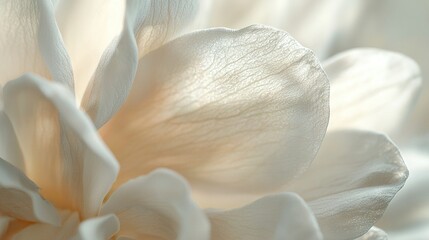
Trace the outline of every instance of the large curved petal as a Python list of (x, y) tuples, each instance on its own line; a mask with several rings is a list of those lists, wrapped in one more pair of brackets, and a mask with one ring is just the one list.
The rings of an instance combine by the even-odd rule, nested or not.
[(25, 0), (19, 1), (11, 0), (1, 1), (0, 10), (0, 47), (1, 54), (0, 57), (0, 83), (4, 83), (18, 77), (26, 72), (31, 72), (39, 74), (45, 77), (59, 82), (73, 89), (73, 75), (69, 58), (54, 18), (54, 10), (51, 0)]
[(281, 193), (264, 197), (244, 207), (225, 211), (221, 210), (208, 210), (207, 213), (211, 223), (211, 233), (212, 239), (233, 240), (239, 239), (254, 240), (295, 240), (299, 239), (314, 240), (323, 238), (316, 220), (310, 209), (304, 201), (298, 195), (290, 193)]
[(210, 237), (210, 227), (207, 218), (190, 197), (190, 190), (184, 179), (170, 170), (162, 169), (156, 170), (148, 175), (134, 179), (124, 184), (112, 194), (101, 210), (101, 214), (107, 214), (111, 213), (116, 214), (119, 219), (121, 226), (118, 236), (122, 235), (138, 239), (149, 237), (158, 237), (164, 239), (189, 240), (208, 240)]
[(40, 186), (43, 195), (59, 207), (79, 211), (83, 217), (93, 216), (97, 213), (102, 201), (109, 190), (116, 177), (119, 167), (117, 162), (97, 134), (96, 130), (87, 116), (76, 107), (75, 102), (70, 92), (59, 84), (46, 81), (36, 75), (25, 75), (18, 79), (10, 82), (4, 87), (4, 97), (5, 111), (10, 119), (15, 130), (24, 157), (27, 175)]
[(71, 240), (104, 240), (111, 239), (115, 233), (119, 232), (119, 221), (117, 217), (112, 214), (107, 215), (89, 219), (83, 222), (79, 225), (78, 232)]
[(58, 226), (50, 225), (52, 224), (40, 223), (32, 224), (24, 228), (15, 234), (12, 239), (15, 240), (29, 240), (27, 239), (35, 240), (39, 240), (56, 239), (54, 240), (70, 239), (75, 233), (78, 227), (79, 223), (79, 215), (75, 212), (71, 212), (63, 211), (61, 214), (61, 224)]
[(382, 50), (372, 49), (355, 49), (337, 55), (328, 60), (323, 64), (324, 68), (330, 79), (331, 87), (331, 113), (329, 129), (356, 128), (385, 132), (390, 135), (398, 132), (403, 121), (412, 108), (418, 95), (421, 82), (421, 74), (418, 66), (414, 61), (403, 55)]
[(21, 171), (2, 159), (0, 159), (0, 212), (5, 215), (11, 217), (27, 221), (47, 223), (49, 224), (58, 225), (59, 221), (59, 218), (54, 207), (40, 196), (38, 187), (21, 172)]
[(101, 134), (121, 163), (119, 183), (161, 166), (171, 168), (188, 178), (194, 186), (197, 182), (203, 190), (212, 187), (220, 189), (238, 189), (255, 192), (267, 191), (280, 186), (304, 170), (314, 158), (325, 133), (329, 116), (328, 95), (329, 88), (326, 76), (311, 51), (303, 47), (285, 32), (262, 26), (252, 26), (241, 30), (215, 29), (198, 32), (179, 38), (150, 53), (140, 61), (140, 69), (129, 97), (119, 112), (101, 130)]
[(125, 100), (135, 77), (138, 61), (138, 57), (156, 48), (168, 40), (173, 36), (181, 32), (183, 26), (190, 22), (196, 11), (198, 1), (194, 0), (127, 0), (126, 15), (122, 32), (118, 39), (112, 42), (104, 53), (91, 81), (88, 86), (83, 99), (82, 105), (94, 122), (97, 127), (101, 127), (120, 107)]
[[(426, 137), (426, 143), (419, 146), (421, 144), (416, 144), (415, 146), (402, 148), (402, 154), (410, 172), (410, 176), (402, 189), (391, 202), (383, 217), (377, 225), (388, 231), (394, 231), (400, 229), (412, 230), (416, 226), (429, 223), (429, 192), (427, 187), (429, 184), (429, 153), (428, 149), (429, 137)], [(429, 234), (425, 235), (429, 237)]]
[(371, 132), (348, 130), (328, 133), (317, 157), (309, 169), (285, 189), (296, 192), (306, 200), (317, 218), (324, 237), (328, 239), (350, 239), (358, 237), (366, 233), (382, 215), (388, 204), (403, 185), (408, 175), (407, 169), (396, 146), (385, 136)]

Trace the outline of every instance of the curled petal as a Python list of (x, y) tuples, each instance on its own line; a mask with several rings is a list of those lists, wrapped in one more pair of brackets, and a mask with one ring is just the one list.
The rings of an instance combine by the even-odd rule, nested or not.
[(408, 175), (408, 171), (397, 148), (386, 136), (372, 132), (351, 131), (341, 131), (328, 133), (317, 157), (309, 169), (285, 189), (296, 192), (306, 200), (317, 218), (324, 237), (328, 239), (349, 239), (358, 237), (367, 232), (382, 215), (391, 200), (404, 184)]
[(170, 39), (173, 36), (181, 32), (183, 26), (191, 20), (195, 13), (197, 1), (193, 0), (128, 0), (127, 3), (125, 19), (121, 35), (110, 44), (103, 55), (91, 81), (88, 85), (83, 99), (82, 105), (94, 122), (97, 127), (101, 127), (119, 108), (125, 100), (132, 85), (137, 68), (138, 58), (149, 51), (154, 49)]
[(77, 235), (71, 240), (103, 240), (110, 239), (113, 235), (119, 231), (119, 221), (117, 217), (112, 214), (108, 215), (89, 219), (83, 222), (79, 226)]
[(28, 74), (8, 83), (4, 89), (5, 111), (10, 119), (15, 130), (24, 157), (27, 175), (41, 187), (41, 193), (58, 207), (78, 211), (85, 217), (96, 215), (103, 199), (109, 190), (116, 177), (119, 167), (117, 162), (97, 134), (96, 130), (87, 116), (76, 107), (75, 102), (70, 92), (60, 84), (49, 82), (35, 75)]
[(59, 218), (55, 209), (51, 204), (42, 198), (38, 192), (39, 188), (17, 168), (0, 158), (0, 212), (5, 215), (11, 217), (27, 221), (39, 222), (58, 225), (59, 221)]
[(0, 239), (5, 234), (8, 229), (9, 223), (12, 219), (9, 217), (0, 215)]
[(119, 112), (101, 130), (101, 134), (121, 163), (121, 172), (117, 184), (161, 166), (174, 169), (189, 179), (194, 186), (199, 185), (202, 189), (217, 188), (221, 191), (229, 189), (257, 192), (266, 191), (280, 186), (304, 170), (314, 158), (325, 133), (329, 116), (328, 97), (329, 88), (326, 76), (311, 51), (303, 47), (285, 32), (262, 26), (252, 26), (241, 30), (215, 29), (193, 33), (174, 40), (149, 54), (140, 61), (139, 72), (129, 97)]
[(190, 190), (184, 179), (172, 171), (161, 169), (153, 172), (148, 175), (131, 180), (123, 185), (113, 193), (102, 209), (101, 214), (107, 214), (112, 213), (117, 215), (121, 224), (121, 228), (118, 234), (138, 239), (154, 236), (164, 239), (191, 240), (209, 240), (209, 224), (204, 214), (192, 200), (190, 197)]
[(73, 75), (70, 61), (59, 31), (55, 21), (53, 4), (50, 0), (25, 0), (19, 1), (7, 0), (0, 3), (0, 33), (0, 49), (1, 53), (0, 60), (1, 64), (0, 69), (0, 83), (4, 83), (18, 77), (26, 72), (31, 72), (39, 74), (48, 79), (52, 79), (65, 85), (73, 90)]
[(220, 210), (208, 210), (208, 214), (212, 227), (212, 239), (234, 240), (238, 239), (255, 240), (293, 240), (297, 239), (316, 240), (323, 238), (316, 220), (310, 209), (302, 199), (298, 195), (290, 193), (281, 193), (262, 198), (248, 205), (241, 208), (224, 211)]
[(401, 124), (414, 104), (418, 94), (421, 81), (420, 71), (418, 65), (412, 60), (407, 57), (397, 53), (374, 49), (355, 49), (340, 54), (331, 58), (324, 63), (324, 67), (331, 81), (331, 113), (329, 129), (355, 128), (379, 131), (391, 134), (400, 129)]

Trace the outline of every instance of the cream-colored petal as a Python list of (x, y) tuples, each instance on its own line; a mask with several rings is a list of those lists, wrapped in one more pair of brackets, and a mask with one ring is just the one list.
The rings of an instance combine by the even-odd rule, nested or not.
[(9, 217), (4, 215), (0, 215), (0, 239), (2, 238), (7, 231), (9, 226), (9, 222), (13, 219)]
[(25, 169), (22, 154), (12, 125), (8, 117), (1, 108), (0, 110), (0, 158), (10, 163), (21, 170), (25, 172)]
[(429, 143), (429, 137), (425, 137), (426, 143), (424, 143), (420, 146), (416, 144), (416, 146), (402, 148), (402, 153), (405, 162), (410, 172), (410, 176), (402, 189), (395, 197), (390, 204), (383, 216), (377, 224), (387, 231), (394, 231), (403, 228), (407, 228), (411, 231), (414, 226), (429, 224), (429, 192), (427, 187), (429, 184)]
[(404, 184), (408, 175), (408, 171), (397, 148), (386, 136), (372, 132), (349, 130), (328, 133), (315, 160), (307, 171), (285, 189), (296, 192), (306, 200), (317, 218), (323, 234), (326, 239), (350, 239), (358, 237), (367, 232), (382, 215), (391, 200)]
[(388, 240), (388, 236), (383, 230), (376, 227), (372, 227), (367, 233), (360, 237), (355, 239), (356, 240)]
[(74, 235), (77, 230), (79, 223), (79, 215), (75, 212), (69, 212), (65, 211), (61, 213), (61, 226), (56, 226), (49, 224), (40, 223), (32, 224), (20, 231), (14, 235), (13, 240), (49, 240), (69, 240)]
[(111, 44), (112, 40), (120, 34), (122, 27), (126, 1), (122, 0), (117, 1), (115, 0), (60, 0), (56, 5), (56, 11), (55, 15), (66, 47), (69, 53), (74, 72), (76, 95), (79, 103), (83, 95), (87, 85), (97, 66), (105, 49)]
[(98, 136), (96, 130), (87, 116), (76, 107), (73, 97), (69, 90), (59, 84), (46, 81), (39, 76), (27, 74), (7, 84), (4, 89), (5, 110), (15, 130), (24, 157), (27, 175), (40, 186), (43, 196), (53, 202), (57, 207), (78, 211), (86, 218), (97, 214), (100, 205), (115, 179), (119, 167), (114, 157)]
[(49, 79), (52, 79), (65, 85), (73, 89), (73, 75), (69, 58), (54, 18), (54, 10), (51, 0), (24, 0), (20, 1), (10, 0), (5, 0), (0, 3), (0, 40), (0, 83), (3, 84), (8, 81), (16, 78), (26, 72), (31, 72), (39, 74)]
[(413, 106), (418, 95), (421, 82), (421, 77), (419, 67), (414, 61), (403, 55), (396, 53), (374, 49), (354, 49), (340, 54), (331, 58), (324, 63), (324, 68), (330, 80), (331, 86), (331, 114), (329, 126), (329, 130), (345, 128), (355, 128), (379, 131), (391, 134), (397, 133), (403, 121)]
[(82, 105), (94, 122), (96, 127), (100, 127), (111, 118), (125, 101), (135, 76), (139, 57), (152, 50), (158, 47), (182, 31), (184, 26), (189, 23), (195, 14), (198, 3), (196, 0), (127, 0), (126, 15), (123, 28), (121, 35), (110, 44), (104, 53), (91, 81), (88, 86), (82, 101)]
[(315, 217), (305, 202), (298, 195), (291, 193), (282, 193), (264, 197), (248, 205), (241, 208), (229, 210), (206, 210), (211, 223), (211, 239), (216, 240), (220, 239), (225, 240), (234, 240), (238, 239), (255, 240), (294, 240), (303, 239), (310, 240), (323, 239)]
[(112, 214), (107, 215), (89, 219), (81, 223), (79, 226), (77, 235), (72, 238), (72, 240), (106, 240), (110, 239), (113, 235), (119, 231), (119, 221), (117, 217)]
[(147, 239), (144, 237), (158, 237), (164, 239), (189, 240), (202, 240), (210, 238), (210, 226), (205, 215), (192, 200), (190, 196), (190, 190), (185, 180), (177, 174), (167, 169), (154, 170), (150, 175), (138, 177), (124, 184), (114, 192), (104, 205), (100, 214), (107, 214), (111, 213), (116, 214), (119, 219), (121, 227), (118, 235), (123, 235), (138, 239)]
[(213, 29), (194, 33), (177, 39), (150, 53), (140, 61), (140, 69), (129, 97), (119, 112), (101, 130), (101, 134), (122, 165), (118, 184), (159, 167), (169, 167), (179, 172), (194, 184), (198, 183), (200, 187), (211, 191), (231, 189), (255, 192), (267, 191), (279, 187), (307, 168), (314, 157), (324, 136), (328, 120), (328, 80), (312, 52), (303, 47), (285, 32), (262, 26), (252, 26), (241, 30)]
[(40, 196), (38, 187), (17, 168), (0, 158), (0, 212), (7, 216), (27, 221), (47, 223), (55, 225), (59, 223), (59, 218), (54, 207)]

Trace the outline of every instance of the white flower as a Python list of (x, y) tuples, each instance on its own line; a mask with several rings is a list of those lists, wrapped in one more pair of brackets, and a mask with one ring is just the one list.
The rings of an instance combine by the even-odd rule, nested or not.
[[(0, 73), (3, 89), (0, 122), (0, 172), (0, 232), (15, 239), (104, 239), (126, 237), (137, 239), (152, 237), (183, 240), (226, 239), (322, 239), (351, 239), (365, 234), (382, 214), (388, 203), (405, 182), (407, 172), (397, 148), (383, 135), (359, 130), (339, 130), (325, 136), (329, 115), (329, 86), (326, 74), (311, 51), (303, 47), (285, 32), (262, 26), (247, 27), (240, 30), (210, 29), (186, 35), (164, 44), (172, 36), (188, 23), (195, 12), (194, 1), (128, 1), (126, 8), (119, 2), (100, 3), (96, 1), (77, 2), (59, 1), (57, 6), (58, 30), (51, 1), (10, 1), (2, 8), (1, 49), (5, 49), (7, 58)], [(123, 26), (108, 32), (101, 31), (100, 45), (93, 33), (113, 16), (122, 23), (122, 9), (126, 9)], [(97, 12), (101, 16), (100, 22), (83, 17)], [(86, 113), (76, 108), (76, 101)], [(105, 141), (115, 157), (110, 152), (101, 139)], [(161, 167), (174, 170), (156, 170)]]

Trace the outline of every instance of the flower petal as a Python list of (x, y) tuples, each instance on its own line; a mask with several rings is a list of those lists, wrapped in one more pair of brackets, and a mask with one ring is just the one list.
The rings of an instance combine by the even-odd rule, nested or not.
[(0, 158), (1, 158), (23, 171), (25, 171), (25, 169), (22, 154), (12, 125), (8, 117), (1, 108), (0, 110)]
[(70, 239), (76, 231), (79, 223), (79, 215), (75, 212), (71, 212), (63, 211), (61, 214), (61, 218), (62, 218), (60, 226), (56, 226), (49, 224), (42, 223), (32, 224), (20, 231), (14, 235), (13, 240), (27, 240), (29, 239), (34, 240), (61, 239)]
[(119, 219), (121, 224), (121, 228), (118, 234), (138, 239), (152, 236), (164, 239), (191, 240), (200, 240), (209, 239), (209, 224), (204, 214), (190, 198), (190, 190), (184, 179), (175, 173), (165, 169), (161, 169), (153, 172), (146, 176), (139, 177), (124, 184), (112, 194), (101, 210), (101, 214), (107, 214), (111, 213), (116, 214)]
[(45, 77), (59, 82), (73, 89), (73, 75), (69, 58), (54, 18), (54, 10), (51, 0), (25, 0), (19, 1), (11, 0), (1, 1), (0, 12), (0, 47), (1, 51), (0, 60), (0, 83), (4, 83), (21, 75), (26, 72), (31, 72), (39, 74)]
[(41, 187), (41, 193), (58, 207), (78, 211), (86, 218), (97, 214), (100, 205), (115, 179), (119, 166), (115, 159), (99, 137), (89, 118), (75, 106), (75, 102), (70, 92), (61, 85), (46, 81), (37, 76), (28, 74), (8, 83), (4, 89), (5, 111), (10, 119), (15, 130), (24, 157), (27, 175)]
[(119, 231), (119, 221), (117, 217), (112, 214), (108, 215), (89, 219), (81, 223), (78, 230), (77, 235), (71, 240), (103, 240), (110, 239), (113, 235)]
[(76, 95), (79, 103), (85, 90), (98, 64), (105, 49), (110, 45), (112, 40), (120, 34), (122, 27), (126, 1), (104, 0), (76, 1), (74, 0), (59, 0), (56, 6), (56, 11), (55, 15), (66, 47), (69, 53), (74, 72), (75, 79)]
[(350, 130), (328, 133), (317, 157), (309, 169), (286, 188), (289, 191), (296, 192), (306, 200), (316, 216), (325, 239), (349, 239), (359, 237), (368, 231), (381, 216), (391, 200), (404, 184), (408, 174), (407, 168), (403, 162), (398, 149), (386, 136), (371, 132), (357, 131)]
[(373, 130), (392, 134), (399, 130), (400, 125), (415, 102), (421, 81), (420, 70), (416, 63), (412, 60), (400, 54), (382, 50), (370, 49), (355, 49), (340, 54), (328, 60), (324, 64), (324, 68), (331, 80), (331, 115), (329, 129), (354, 128)]
[(149, 0), (145, 1), (137, 0), (127, 0), (126, 15), (122, 32), (118, 39), (112, 42), (104, 53), (91, 81), (88, 86), (82, 101), (82, 105), (94, 122), (98, 128), (108, 121), (114, 113), (118, 110), (125, 100), (135, 77), (136, 70), (139, 57), (152, 50), (158, 47), (172, 37), (181, 32), (183, 26), (190, 22), (196, 11), (198, 1), (194, 0)]
[(226, 211), (218, 210), (209, 210), (207, 213), (211, 222), (212, 230), (212, 239), (235, 240), (235, 239), (258, 240), (262, 239), (267, 240), (288, 240), (303, 239), (310, 240), (323, 238), (318, 225), (316, 219), (307, 205), (298, 195), (290, 193), (282, 193), (264, 197), (248, 205), (241, 208)]
[(140, 61), (140, 70), (128, 99), (119, 112), (101, 130), (101, 134), (121, 163), (121, 171), (117, 184), (123, 182), (142, 173), (146, 173), (158, 167), (172, 168), (203, 188), (218, 187), (222, 191), (228, 188), (256, 192), (267, 191), (280, 186), (305, 169), (313, 159), (325, 134), (329, 115), (327, 78), (311, 51), (303, 47), (285, 32), (261, 26), (253, 26), (241, 30), (213, 29), (194, 33), (177, 39), (149, 54)]
[(59, 219), (55, 209), (52, 205), (41, 197), (38, 192), (38, 187), (30, 180), (17, 168), (0, 158), (0, 212), (10, 217), (28, 221), (41, 222), (57, 225), (59, 223)]
[(11, 218), (6, 216), (1, 216), (0, 214), (0, 238), (5, 234), (8, 228), (9, 224), (9, 223), (12, 219)]
[(426, 187), (429, 183), (429, 153), (428, 148), (429, 138), (426, 137), (426, 143), (421, 146), (416, 145), (411, 147), (406, 147), (402, 148), (402, 153), (405, 162), (410, 172), (410, 176), (402, 189), (395, 197), (389, 205), (389, 207), (377, 225), (388, 231), (409, 228), (413, 228), (416, 226), (429, 223), (429, 192)]
[(376, 227), (372, 227), (367, 233), (360, 237), (355, 239), (356, 240), (388, 240), (388, 235), (382, 230)]

